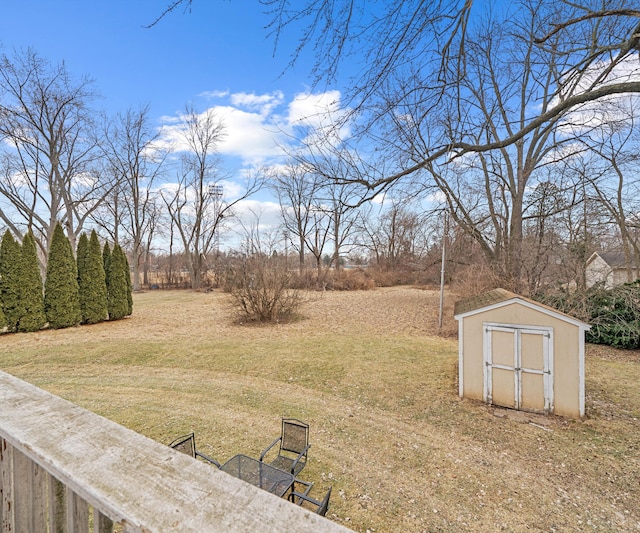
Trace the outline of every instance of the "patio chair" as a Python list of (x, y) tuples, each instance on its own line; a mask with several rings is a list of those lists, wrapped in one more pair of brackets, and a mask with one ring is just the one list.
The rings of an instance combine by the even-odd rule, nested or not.
[(214, 459), (198, 451), (197, 451), (195, 443), (195, 436), (193, 432), (186, 435), (179, 437), (169, 444), (170, 447), (194, 458), (201, 458), (219, 468), (220, 468), (220, 464)]
[(292, 492), (289, 499), (298, 505), (305, 507), (306, 503), (308, 508), (310, 506), (313, 511), (321, 516), (325, 516), (328, 510), (332, 487), (330, 487), (322, 500), (317, 500), (309, 496), (305, 493)]
[(279, 442), (279, 446), (277, 455), (269, 464), (282, 470), (289, 471), (295, 476), (303, 469), (306, 463), (309, 446), (309, 425), (296, 419), (282, 419), (282, 430), (281, 435), (262, 452), (259, 459), (262, 463), (265, 459), (265, 457)]

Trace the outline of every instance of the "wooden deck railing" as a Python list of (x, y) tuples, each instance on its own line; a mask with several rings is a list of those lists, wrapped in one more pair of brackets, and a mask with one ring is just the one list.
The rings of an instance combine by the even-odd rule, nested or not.
[(111, 532), (113, 528), (126, 532), (280, 532), (284, 531), (337, 533), (349, 531), (337, 524), (230, 476), (224, 473), (5, 373), (0, 371), (0, 529), (3, 533), (44, 532), (95, 533)]

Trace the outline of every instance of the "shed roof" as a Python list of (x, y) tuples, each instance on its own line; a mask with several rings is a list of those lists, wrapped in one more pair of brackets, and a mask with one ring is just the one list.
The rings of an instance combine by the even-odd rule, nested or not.
[(504, 304), (514, 301), (517, 301), (529, 307), (536, 308), (545, 313), (574, 324), (583, 328), (590, 329), (589, 325), (569, 315), (544, 304), (535, 301), (502, 288), (497, 288), (490, 291), (477, 295), (455, 302), (454, 309), (454, 316), (458, 318), (489, 307), (499, 307)]
[(497, 288), (490, 291), (480, 294), (455, 302), (454, 309), (454, 316), (472, 311), (498, 303), (506, 301), (514, 298), (518, 298), (518, 295), (503, 288)]

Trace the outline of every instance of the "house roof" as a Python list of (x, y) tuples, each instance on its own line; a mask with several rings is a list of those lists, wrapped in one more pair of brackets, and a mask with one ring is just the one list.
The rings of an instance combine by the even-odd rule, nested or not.
[(454, 316), (458, 319), (476, 312), (482, 309), (499, 307), (516, 301), (528, 307), (535, 308), (547, 314), (572, 323), (583, 328), (590, 329), (589, 325), (567, 314), (550, 307), (502, 288), (497, 288), (490, 291), (468, 298), (455, 302), (454, 309)]
[(625, 268), (627, 264), (624, 253), (617, 251), (613, 251), (609, 252), (595, 252), (591, 255), (587, 261), (587, 265), (597, 258), (595, 257), (599, 257), (604, 261), (612, 268)]

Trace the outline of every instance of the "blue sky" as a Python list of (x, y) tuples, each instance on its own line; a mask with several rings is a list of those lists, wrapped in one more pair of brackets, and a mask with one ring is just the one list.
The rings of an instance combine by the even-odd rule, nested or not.
[[(189, 13), (180, 7), (151, 28), (145, 28), (170, 4), (170, 0), (22, 0), (3, 3), (0, 21), (0, 46), (10, 57), (15, 49), (32, 48), (42, 57), (55, 64), (64, 61), (69, 72), (75, 77), (88, 76), (94, 80), (94, 87), (102, 96), (93, 105), (112, 114), (149, 104), (151, 120), (171, 137), (171, 128), (187, 103), (192, 103), (199, 112), (213, 107), (226, 125), (226, 138), (219, 148), (224, 160), (224, 173), (230, 177), (224, 184), (226, 197), (241, 189), (234, 178), (261, 162), (274, 162), (282, 153), (281, 146), (299, 123), (319, 109), (339, 110), (341, 94), (335, 87), (312, 91), (310, 73), (313, 58), (302, 56), (296, 67), (286, 70), (291, 52), (295, 47), (295, 37), (289, 34), (274, 57), (274, 42), (266, 28), (270, 20), (257, 0), (195, 0)], [(279, 221), (279, 207), (266, 191), (242, 205), (244, 211), (261, 212), (261, 223), (276, 225)]]
[(42, 57), (54, 63), (64, 62), (74, 77), (88, 76), (93, 79), (95, 88), (102, 96), (94, 104), (112, 114), (149, 104), (151, 116), (158, 126), (171, 123), (191, 102), (199, 112), (213, 106), (225, 123), (227, 136), (220, 149), (232, 166), (245, 166), (281, 153), (274, 146), (284, 141), (296, 122), (322, 108), (338, 106), (340, 95), (335, 89), (325, 92), (311, 91), (309, 73), (310, 59), (303, 57), (300, 63), (290, 70), (286, 69), (295, 43), (283, 41), (281, 50), (274, 57), (274, 46), (266, 28), (270, 20), (257, 0), (195, 0), (189, 13), (180, 7), (150, 28), (146, 27), (169, 5), (170, 0), (23, 0), (4, 4), (0, 21), (0, 46), (11, 57), (13, 49), (32, 48)]
[(107, 109), (116, 111), (148, 102), (156, 115), (170, 115), (183, 108), (186, 101), (196, 101), (199, 94), (214, 91), (265, 93), (281, 90), (290, 96), (309, 87), (304, 65), (279, 77), (288, 61), (287, 50), (273, 57), (273, 42), (268, 37), (265, 27), (269, 21), (257, 1), (239, 0), (195, 0), (190, 14), (178, 9), (151, 28), (144, 28), (169, 4), (169, 0), (23, 0), (3, 3), (0, 21), (0, 42), (9, 53), (14, 48), (31, 46), (42, 56), (54, 62), (64, 60), (72, 74), (92, 76), (104, 98), (103, 103)]

